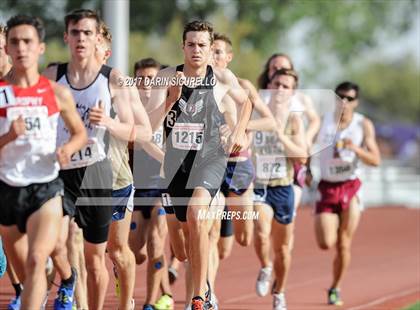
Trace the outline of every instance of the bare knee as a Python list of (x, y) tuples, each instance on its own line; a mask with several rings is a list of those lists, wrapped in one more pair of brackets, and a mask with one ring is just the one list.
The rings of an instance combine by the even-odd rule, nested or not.
[(26, 266), (29, 270), (40, 270), (38, 269), (44, 270), (48, 255), (43, 251), (37, 250), (39, 251), (34, 251), (28, 255)]
[(147, 255), (144, 254), (140, 252), (136, 252), (135, 255), (136, 264), (139, 265), (143, 264), (146, 260), (147, 259)]
[(337, 244), (337, 249), (338, 253), (342, 254), (346, 254), (350, 252), (351, 241), (349, 239), (345, 238), (340, 240), (339, 241)]
[(103, 255), (97, 254), (90, 255), (86, 256), (86, 269), (88, 272), (89, 273), (94, 273), (96, 274), (102, 272), (103, 269), (105, 265), (105, 258)]
[(335, 241), (331, 240), (323, 239), (324, 240), (319, 240), (318, 243), (319, 248), (323, 250), (328, 250), (334, 247), (335, 245)]
[(235, 238), (238, 244), (244, 247), (246, 247), (250, 245), (252, 240), (252, 235), (248, 233), (244, 232), (245, 233), (235, 234)]
[(219, 259), (221, 260), (225, 259), (230, 256), (231, 252), (231, 250), (229, 249), (227, 249), (223, 247), (224, 248), (219, 248)]

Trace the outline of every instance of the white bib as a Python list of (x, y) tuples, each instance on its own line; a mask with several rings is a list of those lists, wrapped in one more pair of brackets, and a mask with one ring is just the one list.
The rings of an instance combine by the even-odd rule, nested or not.
[(159, 127), (159, 129), (153, 133), (152, 142), (158, 146), (161, 150), (163, 147), (163, 127)]
[(64, 169), (71, 169), (83, 167), (88, 166), (96, 162), (100, 161), (100, 155), (98, 145), (96, 138), (89, 138), (87, 143), (82, 149), (77, 152), (73, 154), (72, 154), (70, 162)]
[(48, 139), (50, 135), (50, 127), (48, 117), (48, 108), (45, 106), (36, 106), (34, 107), (28, 106), (24, 107), (11, 107), (7, 109), (7, 118), (10, 123), (15, 120), (22, 116), (25, 123), (25, 134), (19, 137), (19, 139)]
[(203, 145), (204, 127), (204, 123), (176, 123), (172, 129), (172, 143), (174, 148), (182, 150), (201, 150)]
[(287, 162), (285, 157), (280, 155), (262, 155), (256, 154), (256, 170), (257, 178), (263, 180), (278, 179), (283, 178), (287, 176)]

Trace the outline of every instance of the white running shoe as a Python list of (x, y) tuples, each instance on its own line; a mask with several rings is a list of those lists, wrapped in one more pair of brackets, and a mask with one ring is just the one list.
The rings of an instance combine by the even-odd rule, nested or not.
[(256, 291), (258, 296), (263, 297), (267, 295), (269, 291), (272, 273), (273, 268), (270, 266), (262, 268), (261, 268), (257, 279), (256, 286)]
[(273, 310), (287, 310), (286, 303), (285, 294), (283, 293), (279, 293), (277, 294), (273, 294)]

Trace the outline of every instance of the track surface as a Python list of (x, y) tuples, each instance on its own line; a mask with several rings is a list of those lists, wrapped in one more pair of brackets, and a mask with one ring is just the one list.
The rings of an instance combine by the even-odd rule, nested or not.
[[(353, 259), (342, 288), (345, 305), (339, 309), (399, 309), (420, 299), (420, 210), (402, 208), (376, 208), (365, 211), (353, 244)], [(331, 280), (331, 270), (333, 251), (323, 252), (317, 249), (313, 232), (313, 218), (309, 209), (301, 209), (298, 214), (296, 230), (296, 240), (293, 255), (292, 269), (289, 278), (287, 292), (288, 309), (304, 310), (309, 309), (335, 309), (325, 305), (327, 289)], [(271, 309), (271, 296), (260, 298), (256, 296), (254, 287), (259, 265), (252, 248), (242, 248), (235, 245), (232, 256), (221, 263), (216, 290), (221, 310), (246, 309)], [(145, 294), (145, 266), (137, 267), (137, 279), (135, 293), (137, 309), (141, 309)], [(5, 309), (13, 291), (5, 276), (0, 281), (0, 309)], [(176, 309), (183, 309), (184, 299), (183, 267), (181, 267), (180, 278), (173, 287), (176, 301)], [(111, 279), (105, 309), (118, 309)]]

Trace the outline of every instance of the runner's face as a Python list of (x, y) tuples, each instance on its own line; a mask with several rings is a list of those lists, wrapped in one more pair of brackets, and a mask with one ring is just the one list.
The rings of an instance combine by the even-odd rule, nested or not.
[(355, 90), (351, 89), (352, 90), (345, 91), (341, 90), (337, 92), (337, 99), (336, 97), (337, 103), (337, 109), (341, 109), (341, 113), (352, 113), (355, 108), (357, 107), (358, 103), (357, 94)]
[(285, 101), (291, 97), (293, 95), (295, 82), (293, 77), (285, 75), (278, 75), (269, 83), (268, 87), (269, 89), (276, 90), (275, 95), (282, 99), (279, 101)]
[(69, 46), (72, 57), (82, 59), (91, 57), (95, 53), (96, 49), (100, 42), (100, 36), (97, 32), (96, 27), (96, 20), (89, 18), (85, 18), (80, 20), (76, 23), (69, 23), (67, 31), (64, 36), (64, 40)]
[[(140, 83), (136, 83), (140, 96), (143, 97), (150, 98), (151, 92), (151, 88), (150, 83), (152, 79), (156, 76), (158, 72), (158, 68), (148, 67), (150, 68), (138, 69), (136, 72), (136, 77), (139, 78)], [(147, 78), (147, 84), (144, 83)]]
[(282, 56), (279, 56), (272, 59), (269, 64), (268, 77), (270, 77), (271, 78), (277, 70), (284, 69), (292, 69), (291, 63), (290, 62), (287, 58)]
[(212, 52), (212, 47), (210, 41), (210, 34), (206, 31), (191, 31), (186, 34), (186, 39), (183, 45), (184, 57), (184, 62), (192, 67), (197, 68), (205, 66), (209, 63)]
[(226, 68), (232, 59), (232, 54), (231, 52), (227, 52), (227, 45), (225, 41), (219, 40), (215, 40), (213, 46), (213, 62), (215, 66), (215, 67), (223, 69)]
[(39, 56), (44, 53), (45, 49), (45, 44), (40, 41), (36, 30), (33, 26), (29, 25), (20, 25), (10, 29), (8, 36), (6, 48), (7, 53), (11, 56), (13, 66), (17, 69), (27, 69), (33, 66), (37, 66), (38, 62)]

